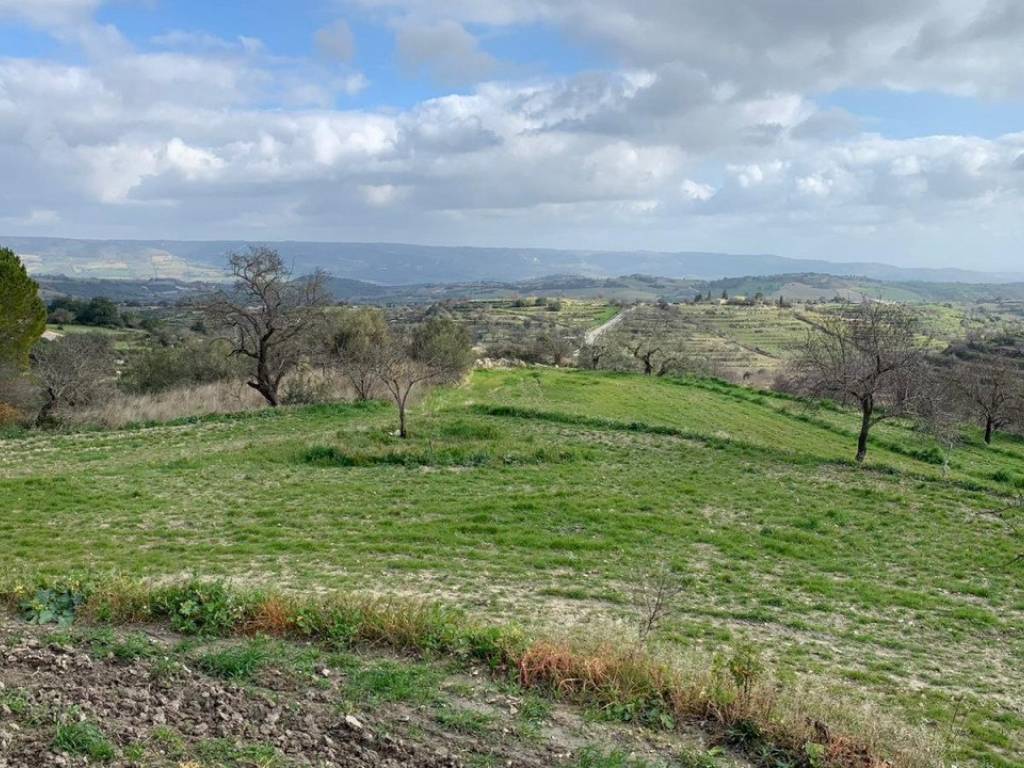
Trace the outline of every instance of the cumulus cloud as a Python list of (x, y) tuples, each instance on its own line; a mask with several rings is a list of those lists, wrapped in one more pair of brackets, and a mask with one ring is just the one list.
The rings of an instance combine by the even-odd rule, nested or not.
[[(378, 1), (389, 15), (403, 67), (465, 90), (398, 109), (344, 109), (337, 103), (367, 86), (363, 75), (346, 67), (278, 57), (255, 39), (226, 40), (201, 32), (169, 31), (150, 40), (146, 49), (120, 45), (98, 54), (88, 47), (82, 64), (0, 57), (0, 163), (8, 179), (4, 192), (5, 225), (35, 231), (60, 225), (65, 235), (395, 239), (438, 242), (786, 252), (791, 255), (934, 259), (968, 242), (977, 250), (1011, 253), (1024, 230), (1024, 133), (998, 137), (940, 136), (894, 139), (871, 133), (871, 124), (839, 108), (819, 108), (814, 94), (835, 87), (926, 87), (957, 93), (1010, 93), (1019, 63), (1007, 55), (1018, 19), (1011, 4), (912, 0), (848, 3), (796, 0), (767, 6), (754, 0), (723, 4), (654, 0), (641, 6), (616, 0), (513, 0), (507, 3), (466, 0), (444, 3)], [(616, 54), (618, 66), (569, 76), (486, 81), (499, 70), (469, 29), (522, 23), (555, 24)], [(29, 19), (18, 5), (0, 0), (0, 13), (56, 28), (78, 18), (88, 27), (93, 2), (40, 3)], [(351, 29), (341, 20), (316, 33), (316, 49), (342, 63), (352, 59)]]

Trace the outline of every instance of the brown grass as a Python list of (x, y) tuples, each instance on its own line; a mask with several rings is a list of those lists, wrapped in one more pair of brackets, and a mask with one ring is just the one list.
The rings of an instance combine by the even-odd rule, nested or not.
[(267, 407), (261, 396), (242, 382), (219, 382), (211, 384), (172, 390), (155, 394), (135, 395), (116, 393), (104, 403), (80, 409), (63, 411), (60, 415), (61, 421), (70, 426), (96, 426), (113, 429), (125, 427), (131, 424), (172, 421), (177, 419), (214, 414), (224, 414), (255, 410)]

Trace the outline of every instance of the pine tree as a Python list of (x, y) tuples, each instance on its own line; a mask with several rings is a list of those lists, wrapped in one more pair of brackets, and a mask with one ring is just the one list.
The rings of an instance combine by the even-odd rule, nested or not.
[(0, 247), (0, 365), (6, 364), (21, 367), (27, 366), (29, 351), (45, 330), (47, 315), (46, 308), (39, 296), (37, 283), (29, 277), (19, 257), (9, 249)]

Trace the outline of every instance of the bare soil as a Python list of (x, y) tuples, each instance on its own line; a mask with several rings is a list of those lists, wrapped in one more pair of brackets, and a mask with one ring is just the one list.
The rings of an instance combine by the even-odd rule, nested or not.
[[(524, 693), (496, 683), (485, 670), (454, 669), (437, 661), (431, 689), (405, 700), (353, 703), (347, 687), (352, 669), (329, 669), (313, 647), (290, 645), (243, 682), (225, 680), (199, 671), (201, 654), (237, 643), (199, 643), (153, 627), (146, 634), (154, 652), (127, 661), (98, 651), (87, 627), (68, 633), (0, 617), (0, 768), (36, 768), (99, 765), (148, 768), (282, 768), (294, 766), (453, 768), (464, 766), (576, 766), (581, 749), (618, 750), (653, 766), (676, 765), (676, 755), (701, 753), (707, 747), (697, 734), (655, 731), (594, 719), (574, 706), (552, 703), (540, 719), (528, 723), (523, 719)], [(87, 749), (69, 750), (56, 740), (59, 726), (71, 723), (94, 724), (107, 743), (108, 754), (90, 756)], [(374, 654), (356, 658), (363, 664), (420, 664), (424, 662)], [(293, 662), (298, 657), (318, 659), (302, 669)], [(716, 765), (739, 765), (733, 759), (718, 758)], [(464, 725), (442, 713), (462, 713)]]

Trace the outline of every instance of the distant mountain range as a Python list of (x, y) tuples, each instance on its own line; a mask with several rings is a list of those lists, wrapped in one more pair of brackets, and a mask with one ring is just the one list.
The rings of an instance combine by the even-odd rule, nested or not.
[[(482, 281), (418, 284), (391, 286), (345, 278), (329, 278), (328, 288), (335, 300), (354, 303), (391, 304), (423, 304), (450, 301), (506, 299), (516, 297), (600, 298), (627, 302), (665, 300), (675, 302), (692, 300), (698, 292), (706, 296), (753, 297), (760, 293), (767, 301), (781, 298), (798, 301), (829, 299), (837, 296), (854, 301), (870, 299), (910, 302), (998, 303), (1011, 311), (1024, 312), (1024, 283), (956, 283), (883, 281), (809, 273), (727, 278), (712, 281), (658, 277), (636, 274), (610, 278), (556, 275), (514, 282)], [(47, 275), (36, 275), (43, 297), (48, 300), (64, 294), (82, 299), (104, 296), (121, 303), (137, 303), (145, 306), (174, 304), (199, 298), (223, 287), (224, 283), (174, 280), (169, 278), (139, 280), (82, 278)]]
[[(808, 273), (860, 277), (884, 281), (962, 283), (1006, 283), (1024, 281), (1024, 273), (993, 273), (956, 269), (905, 268), (870, 262), (835, 262), (764, 255), (748, 255), (700, 252), (609, 251), (428, 246), (384, 243), (327, 243), (289, 241), (266, 243), (280, 252), (299, 274), (323, 268), (337, 278), (389, 286), (487, 281), (515, 282), (555, 275), (574, 275), (597, 279), (639, 273), (679, 279), (710, 280), (748, 276)], [(247, 247), (244, 241), (95, 240), (0, 236), (0, 242), (22, 255), (32, 273), (87, 278), (213, 280), (222, 279), (226, 253)]]

